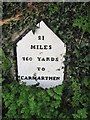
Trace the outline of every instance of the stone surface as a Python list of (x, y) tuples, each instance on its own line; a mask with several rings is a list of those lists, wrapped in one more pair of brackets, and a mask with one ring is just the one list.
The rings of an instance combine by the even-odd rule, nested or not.
[(38, 87), (47, 88), (53, 87), (58, 85), (62, 84), (62, 83), (64, 79), (64, 69), (61, 67), (64, 67), (63, 60), (64, 62), (64, 56), (66, 52), (66, 47), (65, 45), (60, 38), (58, 38), (52, 30), (48, 28), (46, 24), (42, 21), (36, 26), (39, 26), (38, 30), (37, 28), (35, 34), (33, 34), (32, 30), (25, 35), (17, 44), (16, 50), (17, 52), (17, 62), (18, 72), (18, 76), (21, 81), (22, 82), (26, 82), (27, 85), (33, 85), (38, 84)]

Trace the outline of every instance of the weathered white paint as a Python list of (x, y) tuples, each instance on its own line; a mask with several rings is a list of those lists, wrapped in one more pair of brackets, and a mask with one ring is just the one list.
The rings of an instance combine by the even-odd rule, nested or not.
[[(48, 88), (56, 86), (62, 84), (62, 83), (64, 79), (64, 69), (61, 68), (64, 67), (63, 60), (64, 62), (64, 56), (66, 52), (66, 47), (65, 45), (60, 38), (58, 38), (52, 30), (48, 28), (46, 24), (42, 21), (36, 26), (39, 26), (40, 24), (40, 28), (37, 29), (34, 35), (32, 31), (32, 30), (25, 35), (17, 44), (17, 60), (18, 72), (18, 76), (41, 76), (39, 77), (43, 76), (46, 77), (44, 76), (52, 77), (56, 76), (61, 78), (58, 80), (25, 80), (21, 80), (21, 82), (26, 82), (27, 85), (33, 85), (37, 83), (39, 83), (39, 87), (46, 88)], [(47, 45), (51, 45), (52, 47), (52, 49), (30, 49), (31, 44), (32, 45), (43, 45), (41, 46)], [(45, 58), (48, 57), (54, 57), (54, 58), (58, 57), (59, 61), (38, 61), (37, 57)], [(22, 57), (32, 57), (32, 61), (23, 61)], [(45, 71), (40, 70), (39, 72), (37, 68), (38, 67), (44, 67), (45, 69)], [(38, 36), (44, 36), (45, 39), (43, 40), (38, 40)], [(56, 70), (59, 69), (60, 69), (60, 71)]]

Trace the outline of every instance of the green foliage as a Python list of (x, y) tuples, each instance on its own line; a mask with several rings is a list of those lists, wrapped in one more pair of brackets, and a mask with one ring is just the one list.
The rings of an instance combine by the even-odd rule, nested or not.
[(74, 119), (87, 119), (87, 114), (88, 114), (85, 108), (78, 110), (76, 114), (73, 114)]
[(72, 90), (74, 93), (73, 97), (72, 98), (72, 106), (74, 107), (78, 107), (80, 102), (81, 102), (80, 98), (81, 100), (81, 92), (80, 85), (78, 81), (73, 79), (72, 82), (72, 86), (71, 84)]
[[(90, 8), (89, 4), (84, 4), (84, 8), (82, 5), (81, 9), (81, 13), (78, 14), (76, 18), (77, 19), (72, 20), (75, 21), (73, 23), (73, 27), (77, 27), (83, 31), (83, 32), (87, 32), (90, 33)], [(82, 12), (83, 9), (84, 12)]]
[[(89, 64), (90, 58), (89, 52), (90, 28), (90, 18), (88, 13), (87, 15), (88, 7), (88, 3), (48, 3), (47, 7), (43, 7), (43, 3), (34, 3), (35, 6), (38, 11), (33, 11), (30, 15), (24, 12), (28, 9), (23, 5), (21, 11), (24, 11), (22, 16), (23, 16), (21, 20), (17, 22), (12, 22), (11, 20), (10, 24), (2, 26), (4, 30), (3, 35), (3, 48), (7, 50), (12, 48), (14, 44), (11, 40), (12, 35), (16, 31), (22, 31), (25, 27), (30, 26), (34, 33), (36, 28), (36, 23), (40, 21), (40, 20), (44, 20), (49, 27), (59, 36), (66, 45), (67, 47), (67, 53), (65, 57), (65, 61), (64, 64), (66, 65), (65, 78), (65, 79), (62, 86), (55, 87), (51, 89), (46, 89), (44, 90), (40, 88), (36, 88), (35, 86), (26, 86), (25, 84), (19, 85), (19, 83), (15, 82), (9, 84), (5, 83), (4, 82), (3, 91), (3, 113), (4, 117), (7, 117), (8, 119), (13, 118), (17, 119), (18, 118), (24, 118), (33, 120), (34, 119), (45, 120), (49, 119), (72, 120), (85, 119), (89, 120), (90, 116), (90, 81), (89, 72), (90, 62)], [(6, 16), (7, 11), (4, 12), (4, 18), (7, 17), (12, 16), (16, 13), (15, 8), (16, 9), (21, 10), (18, 7), (17, 4), (8, 3), (7, 6), (5, 3), (6, 9), (9, 5), (13, 8), (11, 12)], [(13, 6), (17, 6), (16, 8)]]
[(4, 77), (7, 73), (11, 66), (11, 62), (10, 62), (9, 58), (6, 57), (4, 52), (0, 47), (0, 57), (2, 58), (0, 62), (2, 63), (2, 77)]
[(80, 16), (79, 18), (75, 19), (73, 25), (74, 27), (78, 27), (78, 28), (83, 30), (85, 32), (89, 32), (90, 34), (90, 16), (86, 17), (88, 16), (82, 16), (84, 17)]
[(24, 84), (20, 85), (19, 83), (15, 82), (8, 84), (4, 86), (3, 91), (3, 101), (5, 102), (5, 106), (8, 110), (6, 115), (4, 116), (8, 118), (8, 119), (13, 118), (24, 118), (28, 119), (33, 118), (33, 117), (39, 119), (37, 118), (42, 119), (53, 118), (57, 118), (57, 116), (59, 113), (59, 112), (58, 108), (60, 107), (62, 94), (63, 86), (59, 86), (54, 88), (55, 89), (48, 89), (44, 90), (40, 88), (36, 88), (35, 86), (27, 86)]

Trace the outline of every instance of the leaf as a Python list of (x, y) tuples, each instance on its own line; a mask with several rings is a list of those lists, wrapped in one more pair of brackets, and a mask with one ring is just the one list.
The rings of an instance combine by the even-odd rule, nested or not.
[(0, 57), (2, 57), (2, 70), (3, 74), (2, 72), (3, 76), (5, 76), (7, 72), (10, 68), (11, 67), (11, 63), (8, 57), (6, 57), (4, 52), (0, 47)]
[(48, 89), (50, 90), (47, 90), (48, 95), (52, 96), (50, 97), (54, 96), (54, 93), (52, 89)]
[(62, 95), (63, 85), (62, 86), (58, 86), (54, 88), (53, 89), (54, 92), (59, 95)]
[(88, 114), (85, 108), (77, 110), (77, 113), (72, 115), (74, 116), (73, 117), (76, 119), (86, 119), (87, 118), (87, 114)]
[(75, 19), (73, 25), (73, 27), (78, 27), (78, 28), (83, 30), (85, 32), (89, 32), (90, 34), (90, 17), (88, 16), (80, 16), (80, 17)]

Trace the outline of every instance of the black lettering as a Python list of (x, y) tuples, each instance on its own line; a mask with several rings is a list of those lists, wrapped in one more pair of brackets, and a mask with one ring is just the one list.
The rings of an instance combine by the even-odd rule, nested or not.
[(45, 71), (45, 68), (43, 66), (42, 71)]
[(28, 77), (26, 75), (24, 79), (27, 79), (28, 81)]
[(60, 80), (60, 77), (56, 77), (56, 80)]
[(49, 45), (49, 49), (52, 49), (52, 45)]
[(31, 80), (31, 76), (29, 76), (28, 79)]
[(41, 57), (37, 57), (38, 61), (40, 61)]
[(41, 80), (44, 80), (44, 76), (41, 76)]
[(42, 58), (42, 61), (45, 61), (45, 58)]
[(44, 40), (44, 36), (42, 36), (42, 40)]
[(51, 61), (54, 61), (54, 59), (55, 58), (51, 57)]
[(26, 61), (28, 61), (28, 57), (26, 57)]
[(57, 57), (56, 60), (57, 61), (59, 61)]
[(42, 45), (40, 45), (40, 49), (43, 49)]
[(24, 76), (21, 76), (21, 79), (24, 80)]
[(40, 76), (36, 79), (40, 80), (41, 79)]
[(32, 57), (30, 57), (29, 60), (32, 61)]
[(38, 36), (38, 40), (41, 40), (41, 36)]
[(23, 61), (25, 61), (25, 57), (22, 57)]
[(33, 75), (32, 79), (36, 80), (38, 79), (34, 76)]
[(45, 45), (44, 44), (44, 49), (47, 50), (48, 48), (47, 47), (49, 46)]
[(48, 76), (45, 76), (46, 80), (48, 80)]
[(39, 45), (37, 45), (37, 49), (39, 49)]
[(44, 40), (44, 36), (38, 36), (38, 40)]
[(49, 77), (49, 80), (52, 80), (52, 77)]
[(46, 61), (50, 61), (50, 58), (48, 57), (46, 57)]
[(35, 49), (35, 45), (31, 45), (31, 49)]
[(41, 49), (47, 50), (48, 49), (52, 49), (52, 46), (50, 45), (32, 45), (31, 44), (30, 49), (40, 49), (43, 50)]
[(53, 79), (54, 81), (56, 77), (53, 77)]
[(37, 67), (38, 71), (40, 71), (40, 67)]

